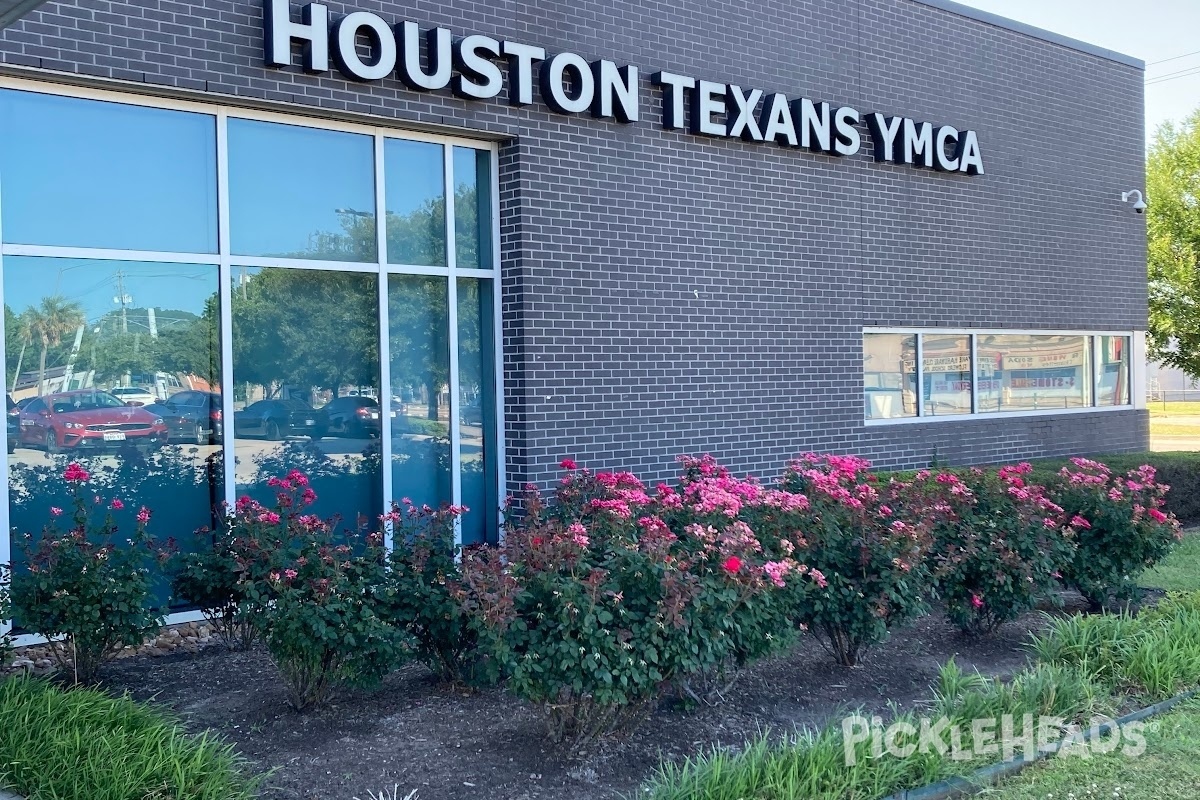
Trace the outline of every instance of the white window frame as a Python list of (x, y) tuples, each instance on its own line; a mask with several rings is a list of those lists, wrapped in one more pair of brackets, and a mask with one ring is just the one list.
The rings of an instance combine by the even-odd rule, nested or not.
[[(0, 288), (3, 284), (4, 256), (30, 256), (119, 261), (214, 265), (218, 272), (221, 307), (220, 328), (223, 417), (233, 420), (232, 276), (234, 267), (274, 267), (371, 273), (378, 276), (380, 340), (380, 392), (390, 398), (390, 363), (387, 290), (389, 273), (445, 277), (448, 295), (449, 324), (452, 473), (452, 503), (461, 506), (458, 346), (456, 294), (458, 278), (479, 278), (492, 280), (495, 379), (495, 444), (496, 498), (504, 498), (506, 469), (504, 425), (505, 395), (504, 391), (500, 251), (499, 148), (498, 142), (408, 129), (391, 121), (377, 125), (338, 121), (307, 115), (304, 108), (288, 113), (146, 95), (0, 76), (0, 88), (57, 96), (203, 114), (215, 120), (217, 154), (218, 251), (215, 255), (98, 248), (5, 244), (0, 228)], [(229, 204), (228, 119), (244, 119), (367, 135), (373, 138), (378, 260), (364, 263), (237, 256), (231, 252)], [(389, 138), (438, 144), (442, 147), (445, 169), (447, 260), (446, 266), (388, 264), (386, 246), (384, 144)], [(453, 156), (454, 146), (491, 153), (492, 263), (488, 268), (457, 268), (454, 257)], [(8, 500), (8, 468), (0, 470), (0, 563), (11, 562), (12, 546)], [(391, 415), (381, 414), (382, 487), (385, 504), (393, 500), (391, 457)], [(234, 504), (236, 496), (235, 446), (223, 446), (226, 503)], [(201, 620), (199, 611), (169, 614), (168, 624)], [(18, 646), (43, 642), (39, 636), (25, 635), (16, 638)], [(5, 362), (3, 322), (0, 318), (0, 365)], [(0, 620), (0, 636), (11, 630), (9, 620)], [(0, 447), (7, 448), (7, 427), (0, 434)], [(456, 541), (461, 543), (461, 520), (456, 527)], [(3, 178), (0, 174), (0, 209), (3, 202)], [(501, 508), (496, 508), (497, 521), (503, 518)]]
[[(1145, 353), (1145, 332), (1133, 330), (1086, 330), (991, 328), (873, 327), (862, 328), (862, 337), (872, 334), (916, 335), (916, 402), (917, 416), (872, 419), (863, 417), (865, 427), (879, 427), (920, 424), (946, 424), (1005, 419), (1126, 411), (1145, 408), (1145, 369), (1138, 366)], [(978, 335), (997, 335), (1090, 336), (1088, 352), (1090, 357), (1091, 383), (1091, 405), (1073, 408), (1045, 409), (988, 412), (979, 410), (977, 389), (978, 375), (977, 342)], [(920, 415), (922, 403), (922, 343), (925, 334), (969, 335), (972, 372), (972, 413), (925, 416)], [(1129, 364), (1130, 404), (1097, 406), (1098, 376), (1096, 351), (1099, 336), (1128, 336), (1130, 343)], [(860, 405), (865, 408), (865, 398)]]

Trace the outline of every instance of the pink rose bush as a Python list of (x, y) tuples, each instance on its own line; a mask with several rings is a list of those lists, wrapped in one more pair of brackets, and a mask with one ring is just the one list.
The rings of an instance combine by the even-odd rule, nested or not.
[[(67, 519), (60, 507), (47, 508), (50, 520), (36, 540), (31, 533), (24, 533), (26, 568), (11, 575), (11, 611), (24, 628), (51, 639), (62, 638), (63, 644), (52, 651), (63, 674), (80, 683), (93, 682), (102, 664), (128, 646), (139, 645), (158, 630), (164, 620), (161, 610), (152, 606), (154, 577), (152, 567), (167, 560), (174, 542), (157, 543), (146, 530), (147, 517), (138, 516), (132, 529), (123, 529), (117, 516), (126, 506), (116, 497), (107, 502), (88, 486), (92, 475), (72, 461), (61, 476), (73, 491), (74, 513)], [(8, 616), (6, 609), (0, 608), (0, 620)]]
[(931, 584), (926, 556), (931, 546), (930, 521), (925, 506), (908, 502), (910, 485), (895, 478), (882, 482), (868, 472), (870, 462), (851, 456), (807, 454), (789, 463), (780, 485), (791, 496), (803, 496), (807, 502), (794, 538), (795, 559), (803, 558), (808, 573), (822, 590), (793, 603), (793, 621), (811, 632), (841, 665), (854, 666), (865, 649), (886, 639), (891, 631), (927, 611)]
[(1062, 468), (1052, 487), (1053, 500), (1071, 517), (1071, 524), (1077, 531), (1077, 545), (1073, 557), (1063, 570), (1066, 583), (1080, 592), (1097, 608), (1112, 599), (1123, 602), (1136, 594), (1138, 577), (1142, 570), (1164, 557), (1182, 537), (1182, 528), (1177, 519), (1163, 510), (1168, 486), (1158, 482), (1155, 468), (1145, 464), (1122, 475), (1114, 473), (1104, 464), (1083, 458), (1073, 458), (1070, 466)]
[(1049, 496), (1045, 488), (1030, 481), (1031, 466), (1024, 463), (995, 469), (973, 469), (957, 472), (923, 470), (917, 474), (908, 503), (924, 508), (930, 516), (932, 540), (929, 561), (933, 588), (945, 607), (949, 620), (966, 633), (984, 634), (1034, 608), (1042, 599), (1057, 599), (1059, 573), (1072, 558), (1079, 526)]

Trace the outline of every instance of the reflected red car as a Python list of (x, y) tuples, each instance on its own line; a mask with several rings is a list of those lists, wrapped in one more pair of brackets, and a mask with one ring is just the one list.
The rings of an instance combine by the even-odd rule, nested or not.
[(163, 445), (168, 439), (167, 428), (162, 418), (139, 406), (128, 405), (107, 392), (89, 389), (58, 393), (36, 398), (20, 411), (20, 442), (26, 446), (44, 448), (48, 454), (66, 451), (116, 449), (127, 444), (148, 448)]

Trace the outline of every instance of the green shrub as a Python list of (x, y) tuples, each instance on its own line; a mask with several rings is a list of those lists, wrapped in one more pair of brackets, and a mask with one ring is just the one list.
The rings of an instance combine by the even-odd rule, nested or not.
[(289, 702), (297, 711), (323, 704), (338, 685), (372, 685), (397, 666), (406, 653), (406, 634), (382, 615), (386, 605), (380, 596), (385, 579), (386, 563), (381, 532), (368, 535), (363, 542), (346, 543), (335, 540), (332, 523), (302, 512), (317, 499), (304, 474), (294, 470), (285, 478), (273, 478), (268, 482), (278, 490), (276, 507), (269, 510), (248, 497), (238, 500), (234, 521), (237, 559), (244, 578), (240, 588), (247, 602), (260, 610), (252, 619), (288, 689)]
[(384, 519), (392, 526), (393, 546), (388, 558), (389, 568), (380, 597), (382, 615), (391, 623), (405, 630), (413, 639), (417, 655), (443, 682), (471, 686), (495, 682), (494, 664), (481, 652), (477, 633), (470, 625), (454, 593), (460, 584), (455, 535), (456, 519), (467, 510), (453, 505), (437, 509), (426, 507), (418, 508), (406, 501), (403, 507), (394, 506)]
[(111, 513), (125, 508), (119, 497), (107, 503), (86, 489), (90, 474), (72, 462), (62, 477), (74, 490), (73, 526), (64, 532), (57, 528), (62, 509), (51, 508), (51, 520), (35, 546), (26, 545), (27, 569), (12, 575), (12, 605), (14, 616), (24, 628), (50, 639), (63, 636), (66, 645), (52, 650), (61, 667), (77, 682), (92, 682), (101, 664), (127, 646), (136, 646), (158, 631), (164, 618), (160, 611), (149, 608), (152, 595), (151, 564), (167, 559), (166, 551), (157, 552), (145, 529), (151, 513), (143, 507), (137, 515), (137, 528), (123, 546), (116, 543), (119, 531)]
[(0, 635), (0, 668), (4, 667), (11, 656), (11, 647), (12, 641), (8, 630), (2, 627), (11, 619), (10, 572), (8, 565), (0, 564), (0, 630), (4, 630)]
[(253, 800), (259, 780), (248, 777), (245, 763), (235, 755), (231, 747), (208, 735), (188, 736), (175, 722), (158, 711), (124, 697), (114, 698), (96, 690), (78, 688), (66, 692), (44, 681), (25, 678), (0, 679), (0, 780), (0, 786), (26, 796), (64, 800), (167, 800)]
[[(755, 610), (744, 613), (754, 599), (779, 587), (774, 578), (812, 581), (787, 566), (768, 567), (760, 542), (735, 513), (712, 525), (690, 522), (677, 534), (665, 520), (689, 521), (692, 495), (663, 487), (653, 500), (629, 473), (592, 473), (566, 461), (563, 466), (572, 472), (557, 489), (555, 506), (548, 508), (535, 490), (524, 496), (523, 517), (511, 519), (501, 548), (472, 550), (464, 554), (460, 598), (487, 651), (506, 677), (510, 691), (546, 710), (551, 739), (578, 742), (625, 727), (650, 709), (668, 689), (683, 690), (689, 679), (720, 672), (754, 636), (768, 643), (781, 632), (756, 627), (764, 618)], [(695, 493), (694, 501), (710, 512), (706, 502), (718, 500), (714, 493)], [(763, 493), (762, 487), (737, 482), (748, 493)], [(788, 621), (771, 615), (774, 624), (787, 627)]]
[(956, 474), (946, 471), (917, 473), (909, 503), (923, 506), (932, 512), (932, 546), (929, 556), (935, 591), (945, 604), (950, 621), (968, 634), (986, 633), (1032, 609), (1044, 598), (1055, 597), (1062, 571), (1073, 561), (1075, 532), (1060, 507), (1050, 501), (1042, 487), (1026, 481), (1031, 466), (1022, 464), (988, 471), (973, 469)]
[(867, 472), (868, 462), (852, 457), (808, 455), (793, 461), (785, 473), (781, 484), (786, 491), (805, 495), (812, 509), (803, 535), (802, 557), (811, 574), (819, 575), (829, 587), (795, 610), (796, 620), (809, 629), (841, 665), (854, 666), (864, 649), (886, 639), (891, 630), (927, 612), (930, 581), (927, 556), (931, 543), (927, 510), (921, 503), (904, 503), (909, 484), (893, 479), (883, 484)]
[(237, 555), (244, 543), (238, 541), (229, 517), (224, 517), (224, 523), (214, 531), (200, 530), (195, 533), (202, 541), (201, 547), (194, 552), (178, 553), (172, 560), (172, 590), (175, 597), (198, 608), (227, 647), (234, 650), (249, 650), (258, 636), (254, 620), (263, 610), (250, 602), (243, 589), (246, 577)]
[(1050, 488), (1053, 498), (1071, 519), (1071, 524), (1078, 532), (1075, 558), (1064, 572), (1066, 582), (1078, 590), (1097, 608), (1112, 598), (1122, 601), (1136, 596), (1138, 578), (1143, 570), (1167, 555), (1183, 534), (1177, 520), (1161, 510), (1169, 487), (1157, 482), (1155, 468), (1144, 464), (1123, 475), (1114, 474), (1105, 464), (1085, 459), (1072, 459), (1070, 466), (1063, 467)]

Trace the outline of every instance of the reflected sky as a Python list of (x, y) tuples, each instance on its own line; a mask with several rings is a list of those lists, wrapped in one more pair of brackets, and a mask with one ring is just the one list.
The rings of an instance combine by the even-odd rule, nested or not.
[[(232, 118), (228, 121), (230, 218), (232, 252), (239, 255), (308, 257), (324, 259), (375, 260), (374, 232), (347, 231), (347, 224), (370, 221), (372, 231), (375, 206), (373, 142), (370, 136)], [(360, 246), (360, 257), (349, 257), (333, 249)], [(322, 241), (322, 234), (336, 238), (356, 235), (361, 234), (354, 242)]]
[(0, 173), (4, 176), (3, 230), (5, 241), (12, 243), (183, 252), (212, 253), (217, 251), (216, 125), (214, 116), (0, 89)]
[(57, 294), (80, 304), (90, 322), (119, 309), (117, 271), (122, 272), (121, 283), (129, 299), (126, 307), (184, 310), (199, 315), (214, 292), (217, 270), (215, 265), (172, 264), (151, 262), (130, 262), (56, 258), (5, 256), (4, 302), (16, 313), (40, 303), (43, 297)]

